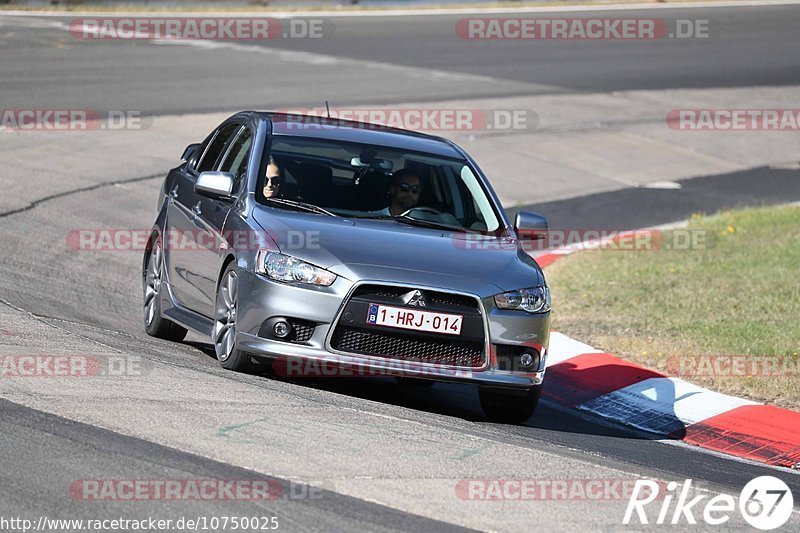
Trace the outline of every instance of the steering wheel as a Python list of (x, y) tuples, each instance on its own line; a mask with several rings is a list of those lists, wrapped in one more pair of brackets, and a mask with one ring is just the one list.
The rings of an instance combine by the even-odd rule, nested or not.
[(420, 206), (418, 207), (414, 207), (402, 213), (400, 216), (405, 216), (412, 212), (417, 212), (430, 214), (438, 216), (445, 213), (433, 207), (425, 206)]

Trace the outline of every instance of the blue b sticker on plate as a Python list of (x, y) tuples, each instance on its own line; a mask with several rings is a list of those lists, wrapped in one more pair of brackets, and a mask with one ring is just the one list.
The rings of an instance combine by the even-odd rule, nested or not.
[(369, 306), (369, 310), (367, 319), (367, 323), (372, 324), (376, 324), (377, 320), (378, 309), (379, 305), (370, 303)]

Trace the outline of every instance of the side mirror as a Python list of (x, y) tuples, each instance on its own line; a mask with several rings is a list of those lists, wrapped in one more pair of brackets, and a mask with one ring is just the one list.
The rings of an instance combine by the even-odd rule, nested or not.
[(546, 237), (548, 229), (548, 223), (546, 218), (533, 212), (519, 211), (516, 216), (514, 227), (518, 237), (521, 240), (540, 240)]
[(196, 154), (202, 143), (195, 143), (187, 146), (182, 155), (180, 160), (187, 162)]
[(224, 172), (208, 171), (200, 173), (194, 185), (194, 191), (199, 194), (209, 197), (219, 199), (228, 199), (232, 198), (232, 193), (234, 180), (234, 176), (230, 173)]

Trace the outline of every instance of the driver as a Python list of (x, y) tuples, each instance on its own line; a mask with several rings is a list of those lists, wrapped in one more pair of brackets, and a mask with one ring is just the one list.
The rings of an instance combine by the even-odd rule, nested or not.
[(376, 214), (386, 216), (397, 216), (417, 206), (422, 188), (420, 177), (416, 173), (409, 169), (402, 169), (393, 174), (392, 181), (389, 187), (389, 192), (390, 204), (385, 208), (376, 212)]

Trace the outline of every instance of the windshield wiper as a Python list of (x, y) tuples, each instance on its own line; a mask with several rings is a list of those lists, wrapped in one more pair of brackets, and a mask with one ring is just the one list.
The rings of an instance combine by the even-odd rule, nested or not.
[(291, 207), (316, 213), (323, 214), (335, 217), (339, 216), (323, 208), (313, 204), (299, 201), (280, 198), (265, 198), (265, 201)]
[(403, 214), (392, 217), (390, 217), (401, 223), (422, 227), (426, 227), (436, 229), (441, 229), (449, 231), (463, 231), (464, 227), (458, 227), (439, 222), (420, 219), (412, 217), (408, 215)]
[(374, 215), (363, 216), (359, 216), (358, 219), (379, 220), (394, 220), (400, 223), (404, 223), (415, 226), (458, 231), (465, 229), (462, 227), (452, 226), (444, 223), (416, 218), (404, 214), (400, 215), (392, 215), (372, 214)]

